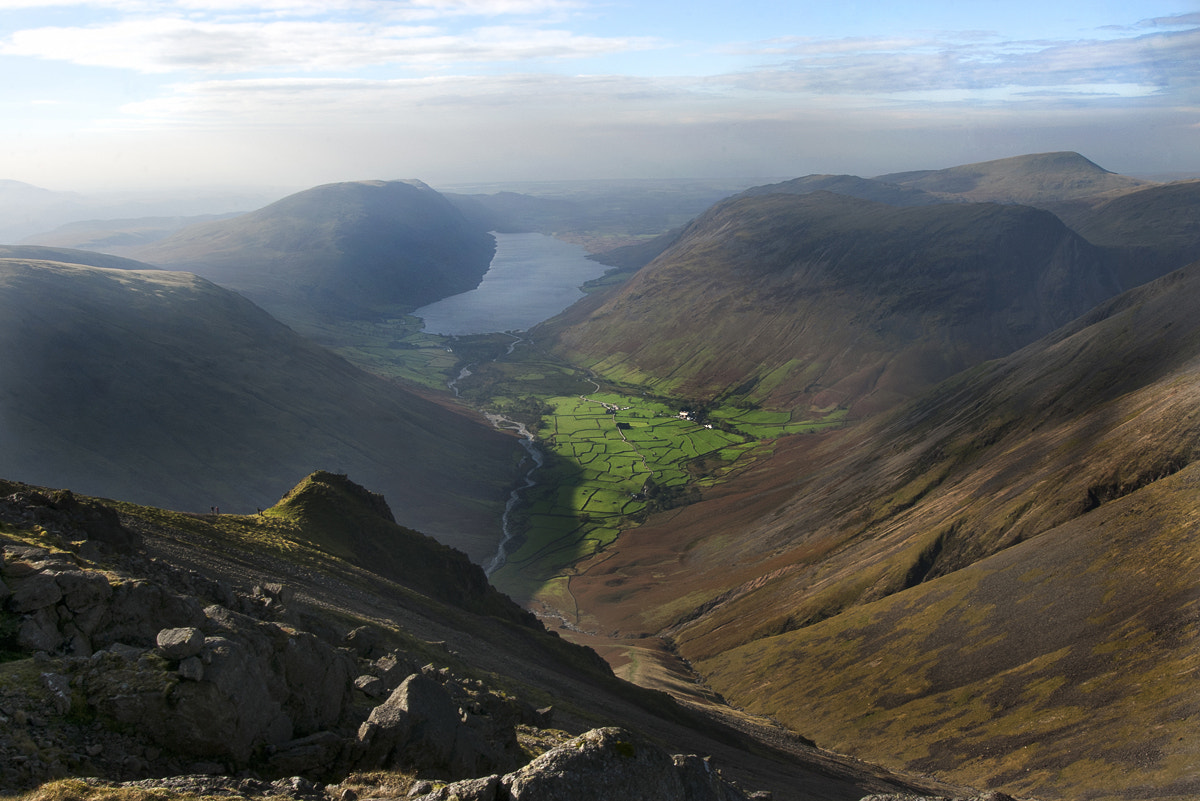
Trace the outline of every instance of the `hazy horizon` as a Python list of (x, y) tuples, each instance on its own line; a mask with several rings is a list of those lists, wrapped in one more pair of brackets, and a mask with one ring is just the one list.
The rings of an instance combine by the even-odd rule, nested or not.
[(337, 0), (264, 0), (254, 6), (207, 0), (167, 3), (154, 0), (0, 0), (0, 75), (5, 76), (0, 177), (60, 191), (145, 190), (201, 186), (299, 188), (343, 180), (418, 178), (433, 186), (563, 180), (785, 177), (819, 173), (877, 174), (949, 166), (1037, 152), (1075, 150), (1108, 170), (1137, 175), (1200, 173), (1200, 13), (1172, 1), (975, 4), (938, 0), (904, 3), (701, 3), (579, 0)]

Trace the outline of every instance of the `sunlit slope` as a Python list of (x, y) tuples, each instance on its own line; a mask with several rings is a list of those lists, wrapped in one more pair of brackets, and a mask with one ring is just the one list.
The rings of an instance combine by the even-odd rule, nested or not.
[(1155, 797), (1185, 797), (1195, 791), (1197, 622), (1200, 611), (1200, 314), (1200, 263), (1106, 302), (1069, 325), (1016, 353), (955, 377), (896, 413), (835, 433), (780, 442), (775, 458), (734, 479), (698, 504), (656, 519), (621, 539), (619, 548), (581, 565), (570, 585), (589, 629), (667, 635), (696, 669), (733, 703), (773, 715), (825, 744), (912, 769), (946, 771), (953, 779), (1049, 797)]
[(191, 226), (154, 245), (136, 251), (137, 259), (173, 268), (189, 270), (244, 294), (284, 320), (316, 313), (361, 316), (383, 307), (398, 306), (410, 310), (438, 299), (474, 288), (487, 270), (494, 251), (494, 241), (483, 226), (468, 221), (445, 197), (418, 181), (365, 181), (323, 185), (290, 196), (257, 211), (230, 219)]
[(740, 197), (717, 205), (686, 229), (679, 241), (590, 314), (570, 313), (555, 325), (558, 351), (610, 379), (640, 383), (677, 396), (754, 402), (773, 407), (824, 410), (849, 407), (854, 418), (888, 407), (981, 360), (1006, 354), (1044, 335), (1118, 291), (1104, 255), (1047, 212), (1014, 205), (962, 204), (900, 208), (820, 191), (812, 194)]
[(511, 477), (512, 439), (366, 373), (305, 340), (239, 295), (186, 273), (102, 269), (48, 262), (0, 260), (0, 475), (189, 511), (250, 511), (270, 503), (314, 468), (353, 473), (385, 491), (401, 524), (435, 535), (483, 560), (494, 550), (498, 515)]

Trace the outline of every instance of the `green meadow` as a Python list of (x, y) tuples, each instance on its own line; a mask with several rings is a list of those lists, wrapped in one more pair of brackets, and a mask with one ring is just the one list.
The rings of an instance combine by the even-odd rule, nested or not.
[(808, 433), (843, 424), (839, 411), (814, 419), (794, 419), (791, 412), (741, 406), (712, 406), (698, 401), (652, 395), (644, 386), (608, 382), (540, 350), (536, 344), (507, 333), (451, 338), (425, 334), (413, 317), (385, 321), (345, 323), (323, 329), (323, 339), (360, 366), (386, 376), (442, 391), (452, 379), (460, 401), (477, 409), (519, 421), (534, 433), (545, 460), (509, 521), (518, 535), (508, 551), (506, 564), (492, 575), (493, 583), (520, 600), (538, 598), (558, 607), (572, 565), (611, 544), (623, 530), (639, 525), (651, 513), (695, 502), (709, 488), (753, 464), (780, 436)]

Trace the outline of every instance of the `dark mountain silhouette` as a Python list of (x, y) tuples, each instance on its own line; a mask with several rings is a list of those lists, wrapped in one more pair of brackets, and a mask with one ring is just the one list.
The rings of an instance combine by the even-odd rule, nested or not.
[(324, 185), (292, 195), (257, 211), (231, 219), (191, 226), (156, 244), (131, 252), (136, 258), (173, 269), (189, 270), (245, 295), (286, 321), (318, 314), (360, 317), (391, 310), (409, 311), (436, 300), (475, 288), (489, 267), (495, 242), (483, 227), (471, 223), (441, 195), (418, 181), (366, 181)]
[(0, 259), (0, 463), (0, 475), (184, 510), (250, 511), (266, 505), (312, 469), (352, 470), (388, 492), (400, 522), (445, 539), (482, 560), (494, 551), (496, 518), (503, 506), (515, 442), (487, 426), (365, 373), (294, 333), (243, 297), (187, 273), (103, 269), (58, 263)]

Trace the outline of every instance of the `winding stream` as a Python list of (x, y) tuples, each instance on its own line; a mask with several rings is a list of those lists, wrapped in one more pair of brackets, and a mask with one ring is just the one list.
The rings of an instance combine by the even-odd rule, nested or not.
[(489, 576), (506, 563), (508, 546), (514, 536), (511, 520), (511, 512), (519, 501), (523, 492), (536, 485), (534, 474), (544, 463), (544, 455), (536, 446), (534, 437), (524, 424), (499, 415), (487, 414), (486, 416), (493, 426), (499, 429), (516, 431), (521, 438), (521, 443), (534, 463), (524, 476), (524, 483), (512, 491), (506, 504), (502, 519), (502, 536), (495, 555), (485, 568), (485, 574)]

